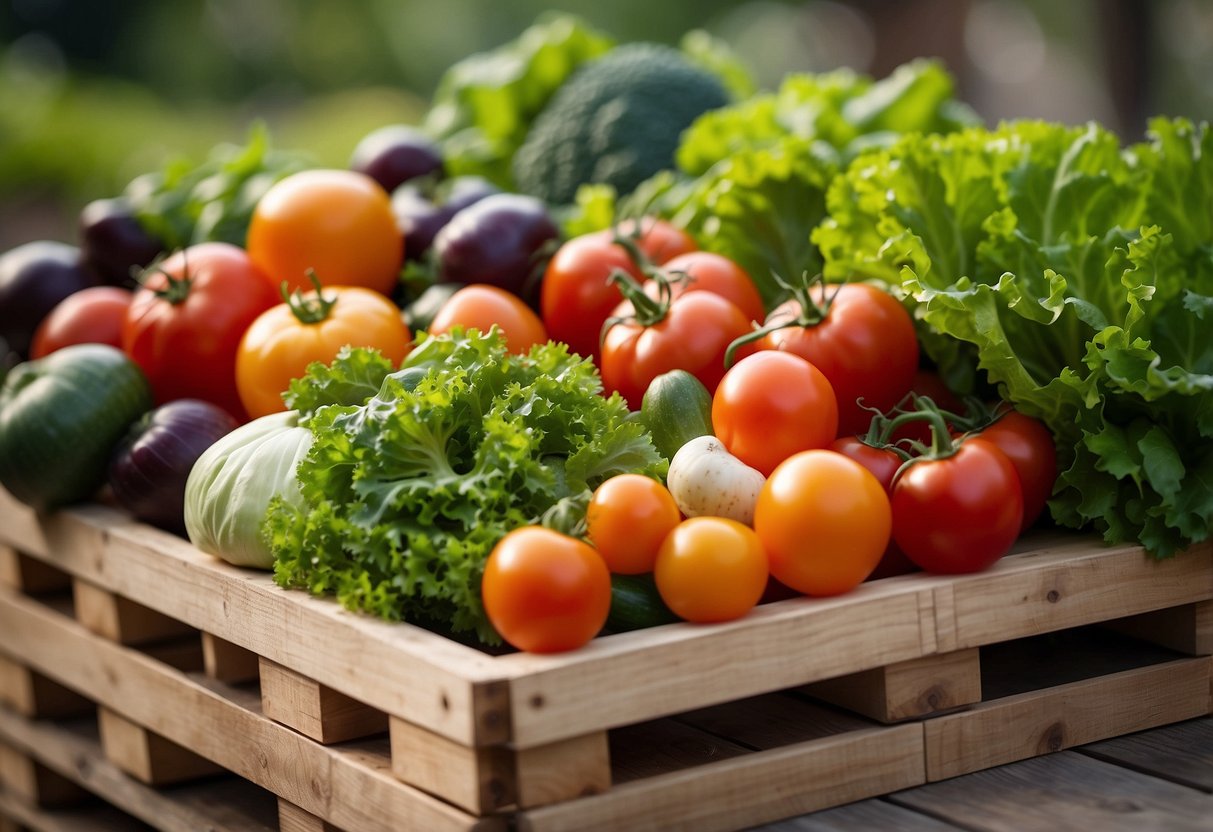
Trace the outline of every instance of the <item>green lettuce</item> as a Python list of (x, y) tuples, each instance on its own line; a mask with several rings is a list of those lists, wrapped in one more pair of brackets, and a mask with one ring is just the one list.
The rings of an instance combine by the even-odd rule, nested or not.
[[(497, 541), (511, 529), (575, 512), (594, 488), (610, 476), (630, 471), (662, 477), (666, 465), (645, 429), (631, 418), (618, 393), (606, 399), (594, 364), (569, 353), (563, 344), (536, 345), (526, 356), (510, 355), (498, 331), (483, 335), (473, 330), (427, 339), (406, 358), (399, 371), (387, 375), (377, 392), (362, 404), (320, 406), (308, 420), (316, 442), (297, 470), (304, 502), (299, 506), (280, 501), (271, 506), (266, 525), (276, 559), (275, 576), (279, 584), (336, 596), (344, 605), (392, 620), (405, 620), (475, 635), (487, 644), (500, 642), (484, 615), (479, 592), (485, 560)], [(315, 400), (328, 397), (326, 376), (355, 379), (377, 365), (355, 349), (337, 359), (328, 373), (315, 367), (291, 392), (300, 397), (308, 386), (321, 388)]]
[(1108, 541), (1138, 540), (1160, 557), (1207, 538), (1213, 511), (1213, 400), (1213, 331), (1205, 317), (1213, 310), (1213, 160), (1209, 127), (1162, 120), (1153, 122), (1148, 142), (1126, 149), (1113, 134), (1095, 125), (1080, 127), (1028, 122), (952, 134), (908, 136), (886, 150), (859, 157), (829, 190), (829, 218), (815, 233), (829, 279), (880, 279), (899, 287), (922, 324), (924, 346), (958, 388), (985, 377), (1022, 410), (1047, 422), (1058, 442), (1060, 476), (1050, 505), (1054, 519), (1067, 526), (1097, 528)]

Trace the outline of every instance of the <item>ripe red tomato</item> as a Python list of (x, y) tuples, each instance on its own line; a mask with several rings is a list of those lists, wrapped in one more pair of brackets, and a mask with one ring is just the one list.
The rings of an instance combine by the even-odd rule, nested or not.
[(501, 331), (511, 353), (520, 354), (528, 352), (533, 345), (546, 343), (548, 339), (544, 326), (538, 315), (517, 296), (501, 288), (484, 284), (471, 284), (457, 291), (442, 305), (427, 330), (432, 336), (450, 331), (454, 327), (475, 328), (487, 333), (495, 324)]
[(768, 476), (779, 463), (798, 452), (827, 446), (837, 435), (838, 408), (830, 382), (811, 363), (793, 354), (765, 350), (745, 357), (726, 372), (717, 389), (712, 401), (712, 424), (717, 436), (734, 456)]
[(363, 286), (389, 296), (398, 283), (405, 242), (397, 227), (389, 196), (371, 177), (350, 170), (315, 170), (294, 173), (273, 185), (257, 203), (250, 222), (247, 239), (248, 253), (276, 290), (284, 280), (291, 289), (311, 289), (308, 271), (313, 269), (323, 285)]
[(675, 296), (692, 291), (709, 291), (732, 301), (750, 321), (763, 321), (765, 309), (760, 295), (749, 274), (732, 260), (713, 252), (695, 251), (674, 257), (663, 264), (663, 270), (670, 273), (676, 278), (679, 271), (690, 277), (687, 282), (677, 282), (673, 284)]
[(102, 343), (121, 348), (122, 327), (133, 296), (129, 290), (111, 286), (96, 286), (82, 289), (68, 296), (57, 304), (38, 326), (33, 336), (30, 357), (37, 359), (66, 346), (83, 343)]
[(236, 352), (246, 330), (261, 313), (278, 303), (279, 296), (263, 273), (255, 266), (244, 251), (227, 243), (209, 242), (187, 248), (167, 258), (135, 294), (123, 325), (122, 348), (146, 374), (158, 404), (181, 398), (197, 398), (221, 406), (241, 422), (248, 418), (239, 398), (235, 376)]
[(658, 552), (666, 536), (678, 525), (682, 518), (674, 498), (663, 484), (649, 477), (636, 474), (621, 474), (606, 480), (595, 490), (586, 512), (587, 535), (612, 572), (619, 574), (639, 574), (653, 571)]
[(893, 539), (913, 562), (927, 571), (939, 573), (965, 573), (981, 571), (994, 563), (1008, 551), (1019, 535), (1023, 514), (1023, 495), (1014, 465), (994, 443), (977, 437), (962, 439), (952, 455), (938, 459), (922, 458), (903, 470), (894, 483), (892, 494)]
[[(639, 409), (645, 392), (654, 378), (672, 370), (681, 369), (693, 374), (712, 393), (725, 373), (724, 356), (731, 341), (751, 330), (750, 323), (736, 306), (724, 298), (709, 292), (690, 292), (672, 300), (663, 321), (647, 326), (632, 322), (617, 323), (608, 330), (603, 341), (600, 364), (604, 387), (607, 392), (619, 391), (633, 409)], [(625, 301), (614, 310), (614, 316), (630, 317), (635, 311), (630, 302)]]
[(682, 522), (665, 538), (655, 563), (654, 578), (660, 595), (670, 610), (684, 620), (700, 623), (728, 621), (744, 616), (757, 604), (767, 586), (768, 574), (767, 556), (758, 537), (752, 529), (734, 520), (715, 517), (695, 517)]
[(521, 650), (543, 653), (560, 652), (575, 649), (589, 642), (605, 625), (611, 599), (610, 573), (600, 555), (586, 543), (540, 526), (526, 526), (507, 533), (493, 549), (486, 563), (481, 587), (484, 607), (490, 622), (504, 640)]
[[(821, 305), (830, 297), (828, 313), (821, 322), (811, 326), (789, 326), (770, 333), (758, 343), (761, 348), (791, 352), (808, 360), (824, 374), (834, 389), (839, 409), (839, 436), (865, 432), (872, 416), (859, 404), (885, 411), (893, 407), (909, 390), (918, 367), (919, 349), (912, 319), (903, 306), (887, 292), (870, 284), (850, 283), (837, 286), (813, 286), (812, 299)], [(798, 318), (803, 313), (799, 301), (789, 300), (774, 309), (767, 318), (767, 324)]]
[(771, 574), (782, 583), (804, 594), (820, 596), (837, 595), (851, 590), (868, 577), (880, 561), (890, 538), (891, 515), (888, 494), (874, 475), (862, 465), (849, 457), (827, 450), (811, 450), (795, 454), (780, 464), (772, 473), (761, 490), (755, 511), (754, 528), (769, 556)]
[(1056, 449), (1052, 434), (1043, 423), (1014, 410), (1007, 410), (992, 424), (980, 431), (980, 437), (993, 443), (1011, 460), (1019, 477), (1024, 499), (1024, 515), (1021, 530), (1028, 528), (1040, 517), (1051, 494), (1057, 477)]
[[(640, 222), (641, 233), (637, 236), (635, 220), (625, 220), (619, 224), (617, 232), (627, 237), (635, 237), (638, 246), (645, 256), (653, 263), (659, 265), (665, 264), (674, 257), (697, 250), (698, 246), (692, 236), (684, 230), (667, 221), (651, 217), (643, 217)], [(616, 229), (608, 229), (596, 233), (609, 239), (614, 239)]]

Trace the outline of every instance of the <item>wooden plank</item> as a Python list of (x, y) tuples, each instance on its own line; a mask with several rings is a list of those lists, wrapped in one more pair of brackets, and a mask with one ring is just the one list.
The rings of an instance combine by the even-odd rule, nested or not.
[[(790, 687), (923, 656), (919, 616), (919, 592), (930, 592), (931, 583), (913, 584), (895, 578), (864, 585), (844, 596), (818, 599), (798, 598), (760, 606), (743, 619), (721, 625), (676, 624), (602, 638), (573, 653), (557, 656), (511, 654), (495, 660), (511, 676), (513, 743), (521, 748)], [(601, 696), (602, 691), (617, 690), (621, 680), (628, 680), (627, 695)], [(729, 672), (720, 672), (726, 660)]]
[(483, 815), (515, 803), (517, 792), (513, 754), (503, 746), (477, 748), (460, 744), (411, 723), (392, 717), (390, 723), (392, 770), (399, 779), (479, 815)]
[(65, 806), (79, 803), (92, 797), (89, 793), (76, 784), (51, 770), (22, 751), (5, 743), (0, 743), (0, 783), (11, 792), (32, 805), (43, 807)]
[(341, 832), (335, 826), (287, 801), (279, 799), (278, 803), (279, 811), (279, 832)]
[(1106, 625), (1109, 629), (1149, 641), (1189, 655), (1213, 655), (1213, 601), (1203, 601), (1197, 603), (1180, 606), (1110, 621)]
[(193, 632), (189, 625), (131, 600), (100, 588), (87, 581), (75, 579), (73, 590), (76, 616), (80, 623), (93, 632), (113, 641), (130, 645), (144, 644), (179, 637)]
[(1209, 793), (1213, 793), (1213, 717), (1205, 717), (1145, 732), (1138, 733), (1088, 745), (1080, 749), (1081, 753)]
[(0, 832), (103, 832), (142, 832), (152, 828), (116, 809), (98, 802), (76, 808), (63, 808), (49, 809), (32, 806), (10, 791), (0, 788)]
[(260, 686), (262, 707), (264, 715), (322, 743), (331, 744), (388, 731), (387, 715), (262, 656), (259, 663)]
[(1213, 543), (1198, 544), (1176, 557), (1161, 561), (1151, 560), (1139, 546), (1129, 545), (1095, 548), (1084, 539), (1004, 558), (984, 573), (952, 578), (957, 648), (979, 646), (1108, 620), (1213, 598)]
[(1052, 832), (1063, 829), (1109, 832), (1140, 832), (1144, 830), (1166, 830), (1170, 832), (1208, 832), (1213, 814), (1213, 796), (1070, 752), (1062, 752), (941, 782), (889, 796), (893, 803), (952, 822), (967, 829), (988, 832)]
[(100, 707), (98, 713), (101, 744), (106, 757), (115, 765), (144, 784), (160, 787), (224, 773), (223, 768), (121, 716), (108, 708)]
[(134, 600), (279, 663), (375, 707), (468, 745), (497, 744), (509, 740), (508, 689), (497, 666), (489, 655), (418, 627), (381, 621), (345, 611), (333, 601), (281, 590), (267, 573), (233, 567), (195, 549), (186, 540), (136, 522), (120, 512), (98, 505), (85, 505), (38, 517), (0, 488), (0, 539), (102, 588)]
[(523, 808), (540, 806), (606, 792), (611, 788), (612, 778), (611, 759), (606, 731), (602, 731), (587, 735), (568, 739), (546, 745), (517, 750), (515, 760), (516, 770), (515, 775), (518, 805)]
[(195, 832), (200, 829), (222, 832), (270, 832), (277, 829), (276, 803), (269, 793), (240, 778), (233, 777), (174, 787), (171, 791), (162, 792), (139, 783), (107, 760), (101, 748), (96, 721), (80, 719), (61, 723), (33, 722), (0, 710), (0, 740), (20, 749), (46, 766), (128, 813), (167, 832)]
[(922, 729), (916, 724), (878, 727), (747, 754), (619, 785), (599, 795), (518, 813), (519, 830), (613, 830), (622, 829), (715, 830), (735, 829), (911, 787), (923, 782)]
[(927, 779), (934, 781), (1131, 732), (1192, 718), (1207, 713), (1211, 663), (1205, 658), (1179, 660), (989, 701), (963, 712), (924, 721)]
[(0, 654), (0, 703), (27, 717), (58, 718), (92, 712), (94, 706), (92, 702), (39, 673), (32, 671)]
[(71, 588), (70, 575), (39, 560), (23, 553), (6, 544), (0, 544), (0, 584), (30, 595), (62, 591)]
[(432, 830), (498, 829), (504, 825), (500, 818), (477, 819), (394, 779), (385, 741), (363, 750), (349, 745), (338, 748), (319, 745), (239, 702), (249, 694), (206, 678), (186, 676), (135, 651), (102, 639), (55, 612), (11, 592), (0, 589), (0, 632), (7, 633), (6, 648), (18, 659), (76, 689), (85, 690), (98, 702), (344, 829), (372, 830), (408, 827)]
[(819, 682), (802, 688), (805, 693), (885, 723), (903, 721), (958, 708), (981, 701), (981, 674), (978, 648), (928, 656)]
[(207, 632), (203, 632), (201, 636), (204, 669), (207, 675), (220, 681), (233, 684), (259, 680), (259, 657), (254, 653), (238, 645)]
[(780, 821), (751, 830), (751, 832), (855, 832), (859, 830), (895, 830), (899, 832), (956, 832), (962, 828), (930, 816), (898, 806), (882, 799), (870, 799), (835, 808), (824, 810), (796, 818)]

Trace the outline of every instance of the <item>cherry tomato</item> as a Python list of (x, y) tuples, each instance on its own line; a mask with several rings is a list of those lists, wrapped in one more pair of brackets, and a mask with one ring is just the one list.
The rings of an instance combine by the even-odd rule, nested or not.
[(1010, 460), (1018, 473), (1024, 500), (1024, 514), (1021, 531), (1031, 526), (1040, 517), (1051, 494), (1057, 475), (1056, 449), (1052, 434), (1043, 423), (1014, 410), (1008, 410), (992, 424), (980, 431), (980, 437), (994, 443)]
[(750, 321), (762, 321), (765, 313), (763, 302), (749, 274), (733, 261), (719, 254), (703, 251), (695, 251), (677, 256), (663, 263), (663, 270), (672, 273), (682, 272), (690, 278), (686, 282), (674, 282), (675, 296), (692, 291), (709, 291), (724, 297), (734, 303)]
[(663, 484), (649, 477), (636, 474), (621, 474), (606, 480), (594, 492), (586, 513), (587, 535), (612, 573), (633, 575), (653, 571), (658, 552), (665, 538), (682, 520), (674, 498)]
[(59, 302), (39, 325), (33, 336), (30, 357), (41, 358), (65, 346), (83, 343), (102, 343), (121, 348), (122, 340), (122, 327), (133, 296), (129, 290), (111, 286), (96, 286), (77, 291)]
[(857, 461), (829, 450), (809, 450), (792, 455), (774, 470), (760, 492), (753, 525), (768, 554), (771, 572), (778, 580), (804, 594), (822, 596), (846, 593), (867, 578), (880, 561), (890, 539), (891, 515), (888, 495), (876, 477)]
[(246, 331), (238, 348), (235, 368), (237, 388), (243, 405), (251, 418), (286, 410), (281, 394), (288, 389), (291, 380), (303, 376), (311, 362), (331, 363), (343, 346), (374, 347), (395, 365), (399, 365), (409, 351), (410, 335), (402, 320), (399, 308), (378, 292), (358, 287), (327, 287), (317, 296), (317, 292), (301, 293), (263, 312)]
[(654, 569), (654, 578), (660, 595), (670, 610), (684, 620), (700, 623), (728, 621), (746, 615), (758, 602), (766, 587), (768, 576), (767, 556), (758, 537), (752, 529), (734, 520), (714, 517), (695, 517), (682, 522), (667, 536), (660, 549)]
[(122, 348), (146, 374), (158, 404), (181, 398), (198, 398), (222, 407), (241, 422), (247, 418), (235, 381), (237, 350), (246, 330), (261, 313), (278, 303), (279, 295), (243, 250), (226, 243), (210, 242), (192, 246), (167, 258), (134, 295), (123, 326)]
[[(812, 287), (813, 300), (821, 304), (829, 297), (829, 311), (820, 323), (809, 327), (791, 326), (771, 332), (759, 342), (761, 348), (791, 352), (811, 361), (829, 380), (837, 397), (839, 412), (839, 435), (859, 434), (867, 429), (872, 417), (861, 405), (887, 411), (909, 392), (920, 354), (913, 322), (905, 308), (887, 292), (869, 284), (851, 283), (823, 288), (819, 285)], [(801, 316), (801, 306), (796, 300), (789, 300), (774, 309), (766, 320), (768, 324)]]
[(248, 253), (275, 289), (285, 280), (291, 289), (310, 289), (309, 270), (314, 270), (323, 284), (361, 286), (389, 296), (397, 285), (403, 257), (404, 240), (396, 225), (388, 194), (372, 178), (352, 170), (314, 170), (295, 173), (274, 184), (259, 200), (252, 215), (247, 238)]
[[(649, 384), (658, 376), (675, 369), (682, 369), (692, 374), (711, 392), (715, 390), (725, 372), (724, 356), (730, 342), (751, 330), (750, 323), (739, 309), (729, 301), (710, 292), (690, 292), (672, 300), (663, 321), (647, 326), (632, 322), (617, 323), (608, 330), (602, 343), (601, 370), (604, 387), (607, 392), (619, 391), (633, 409), (638, 409)], [(613, 311), (615, 316), (630, 317), (635, 311), (630, 302), (625, 301)]]
[(962, 439), (952, 456), (937, 459), (923, 458), (904, 469), (895, 482), (892, 493), (893, 537), (897, 544), (914, 563), (927, 571), (939, 573), (965, 573), (981, 571), (994, 563), (1008, 551), (1019, 535), (1023, 514), (1023, 495), (1014, 465), (992, 442), (976, 437)]
[(734, 456), (768, 476), (780, 462), (800, 451), (826, 447), (836, 436), (838, 413), (836, 400), (829, 381), (808, 361), (788, 353), (765, 351), (744, 358), (729, 369), (719, 384), (712, 401), (712, 423), (717, 436)]
[(503, 332), (510, 353), (525, 354), (533, 345), (547, 343), (547, 335), (541, 319), (517, 296), (498, 287), (481, 284), (472, 284), (457, 291), (443, 304), (435, 315), (428, 329), (429, 334), (436, 335), (450, 331), (454, 327), (475, 328), (487, 333), (494, 324)]
[(611, 600), (610, 573), (600, 555), (588, 544), (543, 527), (526, 526), (507, 533), (493, 549), (486, 563), (482, 583), (482, 598), (489, 621), (505, 641), (519, 649), (531, 652), (550, 653), (575, 649), (589, 642), (604, 627)]

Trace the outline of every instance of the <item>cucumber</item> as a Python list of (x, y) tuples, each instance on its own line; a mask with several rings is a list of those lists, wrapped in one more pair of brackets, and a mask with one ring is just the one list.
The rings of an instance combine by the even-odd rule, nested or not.
[(653, 627), (678, 621), (678, 617), (670, 611), (661, 598), (651, 574), (635, 575), (611, 575), (612, 592), (611, 603), (606, 626), (611, 632), (623, 632)]
[(704, 435), (714, 435), (711, 420), (711, 396), (704, 385), (688, 371), (678, 369), (660, 375), (651, 382), (644, 395), (640, 412), (642, 423), (650, 430), (656, 449), (668, 460), (688, 441)]

